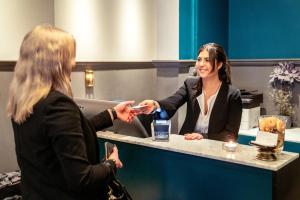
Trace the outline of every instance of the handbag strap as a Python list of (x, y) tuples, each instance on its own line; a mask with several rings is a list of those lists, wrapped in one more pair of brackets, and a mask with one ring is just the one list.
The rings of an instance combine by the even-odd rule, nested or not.
[(108, 184), (108, 188), (109, 188), (108, 194), (109, 200), (132, 200), (132, 198), (131, 196), (123, 184), (115, 177), (113, 177), (112, 181)]

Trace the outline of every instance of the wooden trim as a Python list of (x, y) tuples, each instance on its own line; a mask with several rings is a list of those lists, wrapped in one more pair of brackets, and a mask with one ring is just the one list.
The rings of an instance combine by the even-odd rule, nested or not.
[[(77, 62), (75, 67), (73, 71), (79, 72), (87, 69), (91, 69), (95, 71), (108, 70), (116, 70), (133, 69), (164, 68), (178, 68), (183, 71), (185, 68), (189, 68), (195, 65), (196, 60), (154, 60), (152, 61), (143, 61), (137, 62), (129, 61), (120, 62), (122, 61), (116, 62)], [(272, 67), (279, 62), (286, 61), (291, 61), (295, 62), (296, 67), (300, 67), (300, 59), (243, 59), (245, 60), (237, 59), (232, 59), (228, 62), (234, 67)], [(14, 71), (14, 67), (17, 61), (0, 61), (0, 71)]]
[(13, 71), (14, 71), (14, 66), (15, 68), (16, 61), (0, 61), (0, 72), (3, 71), (8, 71), (6, 72)]
[(153, 60), (152, 63), (156, 68), (189, 68), (195, 65), (195, 60)]
[(299, 67), (300, 65), (300, 59), (233, 59), (229, 60), (229, 64), (230, 63), (232, 67), (272, 67), (280, 62), (288, 61), (292, 61), (295, 63), (296, 67)]
[(78, 62), (77, 61), (76, 66), (73, 71), (83, 71), (86, 69), (91, 69), (95, 71), (108, 70), (114, 70), (133, 69), (141, 69), (154, 68), (151, 61), (144, 61), (142, 62)]
[[(86, 69), (91, 69), (95, 71), (108, 70), (113, 70), (132, 69), (141, 69), (154, 68), (152, 61), (146, 61), (142, 62), (77, 62), (75, 67), (73, 71), (83, 71)], [(14, 67), (16, 63), (16, 61), (0, 61), (0, 71), (14, 71)]]
[[(296, 67), (300, 67), (300, 59), (242, 59), (233, 59), (229, 60), (229, 64), (230, 63), (232, 67), (272, 67), (280, 62), (288, 61), (292, 61), (295, 63)], [(182, 68), (191, 67), (195, 65), (196, 60), (179, 60), (175, 61), (173, 60), (167, 61), (169, 60), (161, 61), (157, 60), (156, 62), (154, 59), (153, 64), (156, 68), (168, 68), (177, 67)]]

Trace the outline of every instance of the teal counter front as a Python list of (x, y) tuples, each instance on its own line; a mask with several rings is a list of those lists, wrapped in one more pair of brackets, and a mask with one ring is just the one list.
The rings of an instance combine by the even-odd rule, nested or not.
[(295, 193), (293, 185), (298, 184), (298, 180), (293, 180), (292, 171), (297, 170), (297, 162), (299, 155), (295, 153), (284, 152), (276, 161), (272, 162), (261, 161), (256, 159), (257, 152), (255, 147), (244, 145), (238, 145), (237, 151), (233, 153), (227, 152), (222, 148), (222, 142), (204, 139), (195, 141), (188, 141), (179, 135), (171, 135), (169, 142), (158, 142), (154, 141), (150, 138), (139, 138), (116, 134), (109, 132), (98, 132), (99, 142), (101, 148), (103, 151), (103, 142), (108, 141), (117, 144), (121, 160), (123, 161), (124, 167), (118, 171), (117, 176), (126, 187), (135, 200), (183, 200), (187, 199), (222, 200), (254, 200), (294, 199)]

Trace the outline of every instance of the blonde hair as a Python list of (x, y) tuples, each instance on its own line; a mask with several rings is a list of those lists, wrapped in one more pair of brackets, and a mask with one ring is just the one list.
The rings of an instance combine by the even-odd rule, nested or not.
[(12, 82), (11, 82), (9, 90), (9, 97), (7, 107), (8, 116), (12, 118), (15, 122), (20, 124), (23, 122), (32, 114), (34, 105), (47, 96), (51, 89), (56, 90), (68, 96), (72, 97), (72, 93), (70, 79), (71, 72), (75, 62), (76, 43), (72, 35), (64, 31), (49, 25), (38, 25), (24, 37), (20, 50), (20, 55), (16, 64)]

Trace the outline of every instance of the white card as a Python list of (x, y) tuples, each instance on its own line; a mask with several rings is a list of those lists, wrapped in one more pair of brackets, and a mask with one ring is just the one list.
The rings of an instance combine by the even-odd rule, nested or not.
[(258, 131), (256, 138), (256, 140), (251, 143), (254, 143), (262, 146), (271, 147), (275, 147), (277, 145), (278, 135), (278, 134), (271, 133), (267, 132)]

